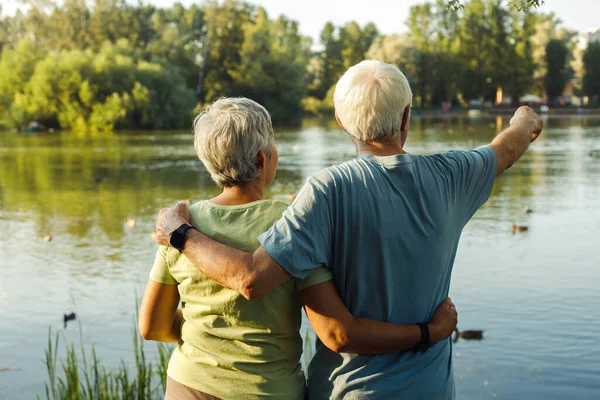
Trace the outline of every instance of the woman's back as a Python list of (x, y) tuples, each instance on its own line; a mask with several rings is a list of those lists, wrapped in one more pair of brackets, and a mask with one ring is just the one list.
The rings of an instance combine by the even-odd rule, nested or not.
[[(296, 280), (290, 280), (260, 300), (247, 300), (235, 291), (224, 288), (201, 272), (174, 248), (160, 247), (150, 276), (152, 280), (167, 284), (177, 284), (183, 306), (184, 321), (181, 332), (181, 339), (169, 363), (168, 373), (171, 378), (194, 389), (225, 399), (236, 399), (264, 397), (288, 399), (299, 399), (304, 397), (305, 379), (299, 364), (303, 344), (299, 332), (301, 322), (300, 305), (296, 295)], [(260, 200), (251, 203), (234, 206), (222, 206), (206, 201), (195, 203), (190, 208), (192, 225), (205, 234), (221, 242), (246, 251), (254, 251), (259, 245), (257, 237), (280, 218), (287, 205), (281, 202), (268, 200)]]

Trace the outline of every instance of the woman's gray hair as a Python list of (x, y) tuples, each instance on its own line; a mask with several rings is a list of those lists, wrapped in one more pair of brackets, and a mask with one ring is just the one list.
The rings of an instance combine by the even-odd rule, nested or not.
[(194, 136), (194, 143), (197, 154), (211, 175), (212, 179), (221, 187), (229, 187), (253, 180), (259, 175), (260, 166), (256, 164), (257, 153), (262, 149), (270, 159), (274, 137), (274, 133), (269, 113), (263, 106), (247, 98), (222, 98), (209, 106), (195, 118), (193, 126)]

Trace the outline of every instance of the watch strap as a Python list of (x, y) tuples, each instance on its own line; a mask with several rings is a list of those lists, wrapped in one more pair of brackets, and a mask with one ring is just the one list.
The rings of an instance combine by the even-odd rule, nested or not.
[(431, 345), (430, 338), (430, 333), (429, 328), (427, 323), (417, 323), (420, 329), (421, 337), (418, 347), (419, 350), (424, 350), (428, 349)]
[(189, 229), (194, 227), (190, 223), (185, 223), (180, 225), (176, 230), (172, 232), (170, 239), (170, 243), (172, 247), (176, 248), (180, 252), (182, 252), (185, 244), (185, 234)]

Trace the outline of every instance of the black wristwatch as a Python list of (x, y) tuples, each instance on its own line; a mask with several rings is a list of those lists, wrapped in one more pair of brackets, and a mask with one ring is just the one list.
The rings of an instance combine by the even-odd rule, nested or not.
[(421, 339), (419, 344), (417, 347), (418, 350), (423, 351), (428, 349), (431, 345), (429, 328), (427, 323), (418, 323), (417, 325), (419, 326), (421, 335)]
[(183, 223), (185, 224), (180, 225), (176, 230), (172, 232), (170, 239), (170, 243), (172, 247), (176, 248), (178, 251), (182, 252), (185, 245), (186, 238), (185, 233), (189, 229), (194, 227), (188, 223)]

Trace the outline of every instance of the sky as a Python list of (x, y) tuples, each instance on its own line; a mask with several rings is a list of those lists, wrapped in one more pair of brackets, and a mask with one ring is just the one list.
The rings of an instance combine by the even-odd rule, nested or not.
[[(328, 20), (337, 25), (354, 20), (363, 25), (368, 22), (374, 22), (380, 31), (385, 34), (403, 32), (407, 30), (405, 22), (411, 5), (425, 2), (425, 0), (249, 0), (249, 2), (263, 6), (272, 19), (282, 13), (300, 22), (300, 29), (303, 34), (317, 40), (321, 29)], [(593, 28), (600, 28), (600, 0), (546, 0), (541, 9), (542, 12), (553, 12), (562, 19), (565, 27), (581, 31)], [(18, 0), (2, 0), (2, 14), (13, 14), (19, 5)], [(166, 7), (175, 2), (167, 0), (143, 0), (156, 5)], [(181, 0), (184, 5), (202, 2), (197, 0)]]

